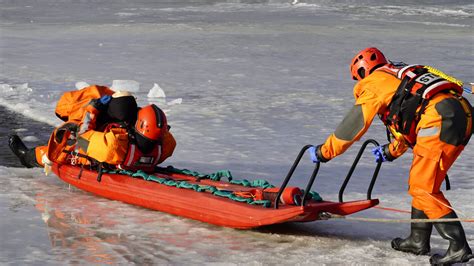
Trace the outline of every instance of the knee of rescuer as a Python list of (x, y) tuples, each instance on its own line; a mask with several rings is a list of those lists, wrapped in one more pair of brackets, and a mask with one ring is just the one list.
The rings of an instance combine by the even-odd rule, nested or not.
[[(467, 133), (469, 122), (472, 122), (472, 112), (471, 113), (471, 117), (468, 117), (460, 101), (454, 98), (448, 98), (438, 102), (435, 106), (436, 110), (442, 118), (441, 127), (440, 140), (446, 143), (456, 146), (462, 145), (466, 143), (466, 136), (472, 134), (472, 123), (471, 126), (471, 132)], [(472, 110), (472, 107), (469, 108)], [(471, 121), (468, 121), (469, 118)]]

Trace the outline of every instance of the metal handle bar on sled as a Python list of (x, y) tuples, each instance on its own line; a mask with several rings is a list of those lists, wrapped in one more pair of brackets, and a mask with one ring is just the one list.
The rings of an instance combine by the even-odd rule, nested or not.
[[(372, 139), (368, 139), (370, 140), (365, 141), (359, 151), (346, 177), (340, 189), (339, 194), (339, 202), (343, 202), (343, 194), (346, 187), (359, 161), (368, 144), (371, 143), (376, 146), (380, 146), (378, 142)], [(371, 194), (376, 180), (380, 169), (381, 168), (382, 160), (380, 160), (377, 164), (372, 177), (367, 193), (367, 199), (370, 200), (371, 198)]]
[[(300, 161), (306, 150), (313, 146), (314, 145), (305, 145), (301, 150), (298, 155), (289, 171), (280, 188), (277, 196), (274, 203), (275, 209), (278, 209), (279, 201), (282, 194), (293, 174)], [(308, 194), (314, 182), (316, 176), (319, 170), (320, 165), (320, 161), (315, 164), (315, 169), (314, 169), (310, 179), (304, 191), (304, 194), (301, 201), (301, 206), (304, 206)]]
[[(275, 209), (278, 209), (279, 203), (280, 198), (282, 194), (293, 174), (300, 161), (306, 150), (314, 145), (305, 145), (301, 150), (298, 155), (289, 171), (280, 188), (277, 196), (274, 203)], [(371, 143), (377, 146), (379, 146), (378, 142), (372, 139), (370, 139), (364, 142), (350, 170), (339, 192), (339, 201), (342, 202), (342, 195), (349, 180), (350, 179), (355, 168), (362, 155), (363, 152), (368, 144)], [(308, 195), (310, 191), (319, 170), (320, 166), (320, 162), (317, 162), (304, 192), (301, 203), (301, 206), (304, 206)], [(380, 169), (382, 161), (378, 162), (368, 189), (367, 195), (367, 199), (371, 199), (371, 193)]]

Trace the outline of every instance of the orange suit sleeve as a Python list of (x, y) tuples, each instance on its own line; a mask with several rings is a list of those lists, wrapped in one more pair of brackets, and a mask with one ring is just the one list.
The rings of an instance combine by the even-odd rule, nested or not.
[[(387, 111), (389, 105), (401, 81), (395, 75), (380, 71), (374, 71), (374, 72), (356, 84), (353, 92), (356, 100), (354, 105), (337, 128), (334, 133), (330, 135), (322, 146), (319, 152), (327, 161), (345, 152), (352, 144), (363, 136), (370, 126), (375, 116), (383, 114)], [(404, 142), (400, 139), (390, 144), (390, 151), (392, 156), (397, 157), (404, 153), (407, 148)]]
[(357, 87), (358, 86), (362, 86), (358, 82), (355, 89), (359, 90), (355, 104), (335, 130), (335, 132), (330, 135), (322, 146), (320, 152), (324, 159), (329, 160), (345, 152), (352, 144), (360, 139), (366, 132), (369, 128), (375, 116), (378, 114), (382, 104), (379, 100), (376, 94), (369, 90), (364, 90)]

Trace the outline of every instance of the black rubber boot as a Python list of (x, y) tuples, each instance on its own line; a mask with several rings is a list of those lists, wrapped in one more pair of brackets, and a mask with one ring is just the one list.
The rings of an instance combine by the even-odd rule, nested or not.
[[(414, 254), (419, 255), (427, 255), (430, 251), (430, 238), (433, 226), (432, 223), (411, 223), (411, 232), (410, 236), (404, 239), (400, 238), (396, 238), (392, 240), (391, 244), (392, 248), (396, 250)], [(412, 211), (411, 216), (412, 219), (428, 219), (424, 212), (412, 207)]]
[[(434, 224), (436, 229), (439, 233), (444, 239), (449, 240), (449, 247), (445, 255), (442, 256), (438, 254), (433, 255), (430, 259), (430, 263), (434, 265), (450, 265), (454, 263), (461, 263), (466, 262), (473, 258), (472, 252), (467, 242), (463, 228), (460, 222), (459, 221), (455, 222), (440, 222)], [(456, 212), (452, 212), (441, 218), (457, 218)]]
[(33, 149), (28, 149), (22, 141), (18, 135), (11, 135), (9, 138), (9, 146), (15, 155), (19, 158), (22, 165), (28, 168), (37, 167), (41, 166), (37, 163), (36, 158), (35, 150)]

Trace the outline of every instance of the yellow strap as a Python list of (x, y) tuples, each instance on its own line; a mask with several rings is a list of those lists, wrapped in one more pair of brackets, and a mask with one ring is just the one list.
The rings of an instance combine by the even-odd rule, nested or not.
[(462, 81), (451, 76), (445, 73), (440, 70), (430, 66), (425, 66), (423, 67), (429, 71), (429, 72), (438, 76), (449, 81), (458, 85), (462, 87), (463, 86), (463, 82)]

